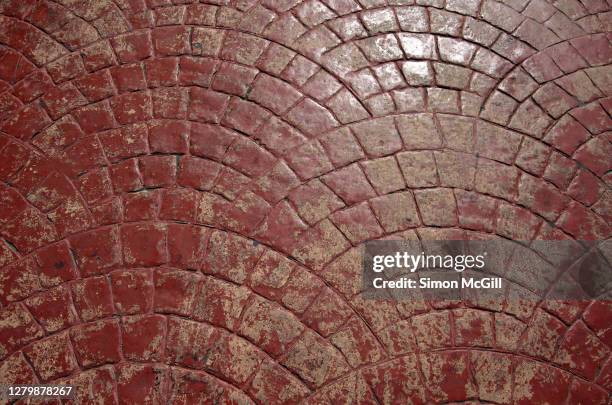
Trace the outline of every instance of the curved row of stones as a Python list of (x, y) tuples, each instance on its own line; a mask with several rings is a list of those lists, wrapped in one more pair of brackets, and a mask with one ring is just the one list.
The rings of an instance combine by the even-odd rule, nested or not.
[[(109, 402), (214, 400), (224, 402), (333, 402), (343, 400), (388, 403), (405, 398), (417, 403), (462, 401), (606, 403), (612, 382), (609, 324), (611, 308), (604, 302), (556, 305), (533, 298), (528, 306), (469, 299), (462, 305), (415, 301), (410, 305), (389, 301), (372, 306), (361, 298), (359, 247), (364, 241), (381, 238), (460, 239), (487, 236), (529, 241), (535, 239), (605, 239), (610, 236), (610, 159), (609, 6), (603, 2), (557, 1), (416, 1), (210, 1), (214, 5), (135, 1), (99, 1), (94, 8), (79, 2), (6, 2), (1, 5), (0, 138), (0, 231), (2, 380), (16, 383), (72, 380), (100, 391)], [(552, 377), (565, 383), (545, 394), (540, 387)], [(507, 292), (522, 297), (532, 294), (518, 283)]]

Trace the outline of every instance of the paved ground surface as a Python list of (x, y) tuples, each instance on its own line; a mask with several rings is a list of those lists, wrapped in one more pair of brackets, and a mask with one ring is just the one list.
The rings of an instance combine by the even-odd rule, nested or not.
[(475, 238), (601, 240), (610, 237), (612, 140), (611, 5), (604, 0), (415, 0), (297, 0), (210, 0), (201, 2), (160, 0), (2, 0), (0, 4), (0, 336), (0, 380), (4, 383), (63, 382), (78, 385), (77, 403), (264, 403), (447, 403), (463, 401), (532, 404), (606, 404), (612, 387), (612, 306), (604, 302), (557, 305), (526, 300), (519, 307), (507, 301), (421, 302), (366, 301), (361, 294), (360, 244), (383, 237), (433, 239)]

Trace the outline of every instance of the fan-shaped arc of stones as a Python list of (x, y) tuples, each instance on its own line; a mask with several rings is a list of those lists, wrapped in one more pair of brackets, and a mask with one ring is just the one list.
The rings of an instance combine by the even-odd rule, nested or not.
[[(553, 195), (564, 194), (563, 202), (552, 208), (521, 199), (520, 190), (481, 190), (452, 184), (456, 179), (421, 173), (423, 155), (435, 166), (442, 146), (452, 153), (462, 147), (448, 143), (443, 129), (445, 114), (417, 114), (425, 109), (410, 107), (416, 113), (371, 119), (382, 113), (363, 100), (356, 87), (336, 72), (319, 70), (323, 82), (336, 79), (338, 92), (329, 96), (311, 89), (314, 100), (308, 104), (334, 124), (324, 128), (292, 128), (305, 122), (298, 118), (284, 127), (304, 143), (290, 152), (303, 153), (292, 160), (287, 154), (287, 170), (292, 180), (279, 192), (258, 197), (257, 190), (234, 194), (191, 183), (174, 189), (175, 180), (163, 177), (194, 145), (176, 139), (158, 139), (152, 133), (155, 124), (177, 125), (171, 129), (180, 133), (200, 120), (202, 126), (219, 124), (214, 119), (197, 117), (187, 121), (170, 108), (170, 118), (162, 108), (131, 121), (120, 103), (114, 109), (111, 101), (157, 92), (166, 96), (182, 79), (147, 76), (152, 69), (123, 70), (125, 77), (143, 75), (145, 86), (156, 79), (159, 90), (143, 90), (129, 80), (120, 85), (120, 78), (109, 72), (117, 59), (122, 66), (142, 60), (170, 60), (171, 72), (183, 72), (185, 55), (198, 47), (184, 37), (181, 43), (163, 43), (164, 34), (183, 34), (182, 27), (159, 28), (158, 42), (137, 25), (154, 13), (159, 20), (176, 18), (173, 7), (142, 11), (142, 16), (127, 14), (126, 9), (137, 6), (118, 3), (124, 11), (124, 22), (144, 31), (127, 32), (116, 25), (101, 36), (111, 37), (110, 44), (92, 33), (120, 18), (114, 6), (95, 15), (74, 12), (79, 17), (71, 20), (92, 34), (59, 41), (75, 52), (52, 64), (59, 54), (49, 59), (34, 54), (35, 66), (47, 65), (47, 73), (34, 72), (22, 79), (17, 105), (27, 104), (2, 126), (1, 155), (10, 157), (3, 168), (3, 213), (13, 209), (5, 219), (2, 244), (3, 271), (8, 275), (3, 290), (4, 336), (10, 347), (1, 366), (8, 377), (43, 381), (70, 378), (102, 389), (109, 400), (148, 397), (153, 401), (168, 395), (176, 402), (213, 398), (224, 402), (255, 400), (264, 403), (274, 399), (289, 402), (308, 398), (308, 401), (331, 402), (347, 396), (382, 403), (405, 397), (415, 401), (459, 401), (479, 397), (481, 400), (538, 401), (531, 396), (551, 374), (567, 383), (550, 395), (575, 402), (581, 395), (606, 401), (612, 365), (609, 364), (609, 336), (600, 314), (609, 314), (606, 302), (569, 311), (539, 305), (529, 315), (485, 307), (431, 308), (400, 319), (399, 310), (381, 302), (380, 307), (371, 308), (359, 300), (358, 291), (349, 294), (340, 280), (343, 268), (355, 272), (359, 267), (348, 264), (363, 241), (401, 233), (402, 238), (440, 238), (472, 235), (462, 229), (497, 233), (505, 238), (589, 238), (609, 237), (609, 227), (598, 215), (606, 212), (609, 191), (587, 195), (583, 170), (564, 177), (553, 169), (543, 184), (536, 164), (516, 162), (527, 137), (522, 137), (517, 150), (497, 151), (493, 161), (482, 157), (492, 171), (516, 166), (531, 187), (543, 187)], [(209, 247), (211, 252), (221, 243), (223, 253), (247, 252), (262, 242), (274, 247), (254, 262), (251, 271), (218, 273), (219, 266), (203, 268), (204, 275), (172, 268), (200, 270), (200, 263), (193, 255), (204, 254), (202, 260), (213, 260), (209, 251), (200, 252), (202, 234), (210, 233)], [(264, 104), (272, 99), (252, 99), (254, 85), (233, 92), (201, 90), (207, 97), (225, 97), (279, 121), (280, 110), (289, 106)], [(125, 157), (120, 150), (113, 160), (99, 138), (103, 132), (125, 137), (127, 129), (143, 136), (144, 150)], [(189, 281), (197, 288), (227, 294), (225, 306), (215, 314), (194, 316)], [(401, 165), (400, 155), (406, 152), (400, 121), (411, 122), (411, 129), (421, 128), (428, 139), (433, 132), (443, 139), (443, 145), (416, 148), (415, 155), (404, 155), (409, 163)], [(298, 332), (282, 350), (268, 334), (276, 332), (255, 324), (268, 322), (271, 313), (283, 319), (296, 319)], [(130, 322), (151, 329), (154, 340), (159, 338), (167, 342), (163, 353), (143, 352), (126, 355), (126, 342), (142, 344), (147, 338), (132, 336)], [(396, 152), (380, 151), (365, 143), (359, 127), (380, 135), (393, 128), (401, 146)], [(263, 69), (284, 90), (304, 91), (309, 82), (271, 65)], [(228, 159), (227, 154), (206, 159), (205, 169), (249, 175), (242, 158)], [(498, 341), (497, 328), (526, 330), (523, 335), (541, 353)], [(140, 46), (123, 48), (116, 36), (136, 41), (144, 37), (143, 49), (185, 47), (176, 54), (138, 57)], [(40, 130), (53, 140), (54, 133), (72, 133), (80, 147), (69, 148), (68, 153), (42, 142)], [(332, 97), (348, 99), (347, 105), (364, 111), (356, 123), (342, 119), (329, 103)], [(178, 340), (200, 341), (187, 335), (207, 336), (219, 345), (194, 353), (190, 345), (170, 345), (170, 335)], [(143, 286), (145, 305), (121, 308), (128, 287)], [(121, 176), (136, 173), (135, 184), (117, 190), (111, 172), (118, 163), (124, 171)], [(210, 215), (234, 206), (241, 210), (241, 219), (220, 222)], [(220, 351), (257, 365), (233, 368), (214, 356)], [(101, 358), (89, 349), (97, 346), (102, 332), (116, 337)], [(152, 201), (135, 201), (130, 215), (123, 198), (163, 190)], [(513, 375), (513, 389), (490, 381), (491, 370)], [(306, 247), (292, 249), (281, 236), (290, 228), (297, 240), (306, 239)], [(410, 207), (408, 215), (393, 217), (387, 204), (403, 203)], [(386, 189), (385, 165), (390, 165), (401, 185)], [(247, 128), (228, 125), (237, 141), (255, 136)], [(44, 100), (65, 97), (83, 100), (68, 108)], [(291, 58), (294, 69), (309, 65), (302, 50)], [(528, 229), (515, 229), (509, 219), (519, 214), (528, 223)], [(343, 178), (361, 179), (355, 189), (342, 189)], [(436, 210), (445, 210), (455, 202), (454, 219), (446, 219)], [(495, 220), (485, 221), (473, 212), (488, 208)], [(215, 62), (245, 70), (248, 59), (234, 60), (240, 63)], [(328, 145), (345, 142), (349, 148), (333, 154)], [(594, 344), (585, 353), (578, 347), (585, 339)], [(586, 166), (605, 182), (603, 169)], [(259, 143), (275, 157), (280, 155), (264, 141)], [(77, 84), (84, 72), (95, 82)], [(17, 225), (24, 231), (19, 242), (13, 238)], [(315, 157), (324, 156), (325, 164), (315, 159), (317, 172), (310, 172)], [(290, 275), (273, 261), (288, 262)], [(13, 17), (25, 18), (9, 10), (12, 3), (2, 11)], [(424, 185), (406, 185), (407, 179), (424, 181)], [(24, 128), (24, 122), (42, 123), (40, 127)], [(108, 86), (97, 93), (95, 79)], [(86, 165), (59, 165), (58, 159)], [(587, 227), (576, 224), (576, 219), (589, 219)], [(219, 49), (231, 49), (227, 36)], [(271, 274), (258, 266), (269, 267), (282, 274)], [(231, 326), (225, 318), (239, 312)], [(320, 197), (324, 205), (314, 206), (313, 197)], [(303, 305), (294, 295), (313, 300)], [(233, 308), (246, 295), (244, 308)], [(223, 250), (225, 239), (237, 244)], [(19, 44), (9, 44), (21, 53), (25, 48)], [(249, 217), (256, 213), (259, 220), (251, 225)], [(437, 209), (427, 213), (422, 207), (433, 205)], [(258, 305), (274, 309), (257, 313)], [(441, 388), (438, 391), (424, 390), (423, 385)], [(103, 157), (87, 161), (91, 152)], [(548, 221), (558, 219), (561, 231)], [(432, 223), (439, 217), (453, 223)], [(102, 294), (99, 304), (88, 300)], [(407, 176), (404, 167), (411, 168), (415, 175)], [(220, 228), (206, 231), (199, 224)], [(204, 351), (214, 358), (197, 358)], [(40, 359), (53, 357), (53, 366)], [(172, 361), (167, 350), (177, 349)], [(60, 312), (45, 313), (43, 306)], [(233, 33), (233, 38), (254, 38)], [(236, 54), (221, 60), (239, 57), (240, 45)], [(592, 149), (582, 154), (586, 162)], [(279, 322), (282, 328), (295, 322)], [(143, 186), (152, 191), (137, 193)], [(301, 286), (312, 287), (309, 295)], [(208, 12), (205, 4), (198, 10)]]

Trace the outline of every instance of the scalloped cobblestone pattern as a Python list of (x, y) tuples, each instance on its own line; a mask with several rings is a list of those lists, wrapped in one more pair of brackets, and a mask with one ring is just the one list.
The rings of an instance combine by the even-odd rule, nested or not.
[[(609, 240), (612, 232), (612, 5), (604, 0), (5, 0), (0, 2), (0, 381), (7, 384), (68, 383), (80, 387), (72, 403), (370, 404), (425, 403), (609, 404), (612, 387), (612, 301), (553, 305), (550, 301), (466, 299), (460, 302), (373, 301), (362, 298), (360, 253), (364, 242), (379, 239)], [(543, 261), (554, 261), (553, 252), (535, 252), (528, 243), (521, 248)], [(518, 284), (508, 287), (507, 296), (526, 296), (530, 293)], [(604, 242), (598, 252), (612, 262), (612, 243)]]

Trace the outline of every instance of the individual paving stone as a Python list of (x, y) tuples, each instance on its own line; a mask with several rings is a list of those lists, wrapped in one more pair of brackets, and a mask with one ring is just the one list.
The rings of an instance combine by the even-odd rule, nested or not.
[(365, 156), (361, 147), (349, 128), (342, 128), (328, 133), (320, 138), (321, 143), (329, 156), (332, 163), (336, 166), (344, 166), (357, 160), (364, 158)]
[(403, 87), (404, 81), (400, 72), (396, 64), (394, 63), (386, 63), (386, 64), (378, 66), (374, 68), (374, 72), (378, 80), (381, 84), (384, 90), (391, 90), (397, 87)]
[(606, 161), (606, 156), (610, 156), (610, 145), (604, 141), (601, 136), (594, 137), (582, 145), (576, 152), (574, 156), (578, 162), (584, 165), (595, 173), (601, 176), (609, 169), (609, 165)]
[(459, 100), (458, 98), (459, 92), (442, 88), (428, 88), (427, 93), (428, 101), (430, 109), (435, 112), (448, 113), (459, 113)]
[(317, 298), (303, 315), (305, 324), (320, 334), (326, 337), (338, 331), (352, 315), (352, 311), (350, 307), (341, 296), (334, 292), (329, 288), (324, 288)]
[(71, 326), (77, 322), (76, 312), (73, 307), (69, 289), (65, 286), (61, 286), (54, 289), (48, 290), (38, 295), (31, 297), (25, 301), (26, 305), (37, 321), (48, 332), (55, 332)]
[(480, 110), (483, 103), (483, 98), (475, 94), (463, 91), (461, 93), (461, 106), (462, 114), (466, 116), (477, 116)]
[(123, 65), (111, 68), (110, 71), (116, 87), (121, 92), (135, 91), (144, 89), (148, 86), (145, 81), (144, 71), (141, 64), (133, 64), (129, 65)]
[(569, 400), (574, 401), (589, 400), (593, 400), (597, 402), (602, 403), (605, 401), (606, 393), (603, 389), (599, 387), (594, 384), (587, 383), (582, 381), (575, 378), (572, 383), (572, 386), (570, 387)]
[(347, 89), (343, 89), (334, 95), (326, 104), (333, 112), (341, 123), (348, 123), (362, 120), (368, 118), (369, 114), (359, 100)]
[(27, 297), (33, 293), (40, 290), (41, 288), (37, 275), (38, 269), (37, 263), (31, 258), (27, 258), (13, 263), (5, 268), (4, 278), (0, 284), (2, 293), (1, 298), (3, 304), (10, 302), (15, 302)]
[(430, 28), (432, 33), (449, 35), (454, 36), (460, 36), (463, 22), (463, 17), (457, 14), (434, 8), (430, 10)]
[(516, 318), (503, 313), (496, 313), (495, 316), (496, 340), (498, 346), (505, 349), (515, 351), (522, 333), (526, 327), (526, 325)]
[(74, 259), (69, 250), (67, 242), (61, 242), (41, 249), (37, 253), (37, 261), (40, 267), (39, 274), (41, 285), (48, 288), (62, 283), (77, 278), (77, 270)]
[(353, 125), (352, 128), (357, 138), (367, 154), (377, 157), (387, 155), (396, 152), (402, 148), (401, 141), (393, 120), (390, 116), (389, 118), (381, 118)]
[(113, 98), (111, 101), (111, 107), (118, 122), (122, 124), (131, 124), (152, 118), (152, 108), (150, 96), (146, 93), (128, 93)]
[[(252, 267), (261, 253), (261, 247), (254, 245), (244, 238), (222, 232), (213, 232), (209, 240), (209, 249), (207, 254), (203, 263), (203, 269), (205, 273), (219, 274), (228, 279), (237, 282), (243, 282), (246, 277), (248, 269)], [(230, 255), (229, 252), (233, 249), (243, 252), (239, 255)]]
[(474, 148), (475, 131), (474, 128), (475, 121), (473, 119), (461, 117), (455, 115), (439, 114), (435, 114), (438, 120), (438, 124), (441, 130), (446, 147), (455, 150), (463, 152), (473, 152)]
[(0, 352), (4, 356), (29, 343), (44, 336), (44, 332), (22, 303), (17, 303), (4, 307), (0, 314), (0, 318), (4, 323), (0, 329), (0, 336), (2, 336), (2, 341), (0, 345)]
[(374, 96), (366, 100), (366, 104), (371, 112), (373, 116), (384, 116), (393, 113), (395, 110), (395, 106), (391, 96), (387, 93)]
[[(408, 356), (396, 359), (365, 370), (363, 376), (367, 384), (371, 385), (376, 397), (392, 396), (404, 401), (424, 402), (425, 394), (420, 375), (417, 370), (417, 359), (413, 353)], [(363, 392), (365, 388), (360, 388), (357, 382), (349, 389), (359, 389)], [(370, 398), (364, 393), (364, 401), (371, 401), (376, 399)], [(395, 377), (400, 375), (405, 376), (402, 383)]]
[(328, 110), (310, 99), (305, 99), (290, 110), (287, 117), (289, 122), (293, 124), (299, 129), (308, 134), (317, 134), (329, 130), (338, 125), (337, 121)]
[(308, 79), (308, 81), (303, 85), (302, 91), (318, 100), (325, 99), (337, 92), (341, 87), (340, 83), (331, 75), (327, 72), (320, 70)]
[[(468, 397), (474, 394), (476, 390), (475, 385), (470, 378), (468, 370), (469, 358), (467, 352), (455, 351), (457, 352), (435, 353), (421, 355), (421, 361), (423, 365), (424, 373), (427, 383), (437, 388), (433, 389), (433, 395), (439, 401), (448, 400), (452, 401), (461, 398)], [(458, 366), (449, 369), (450, 363)], [(448, 386), (452, 383), (452, 387)]]
[(440, 181), (440, 185), (444, 187), (454, 187), (466, 189), (471, 189), (473, 185), (477, 159), (474, 155), (465, 153), (450, 151), (445, 151), (441, 152), (435, 151), (434, 156)]
[(551, 45), (560, 41), (560, 37), (556, 35), (554, 31), (549, 29), (545, 26), (527, 18), (518, 28), (515, 33), (517, 37), (539, 50), (543, 49)]
[(488, 75), (497, 78), (502, 78), (506, 73), (512, 69), (512, 64), (496, 54), (484, 48), (479, 48), (476, 52), (471, 64), (471, 67)]
[(479, 193), (456, 190), (455, 195), (457, 205), (459, 224), (465, 228), (477, 230), (490, 231), (494, 230), (497, 205), (497, 200)]
[(609, 52), (610, 46), (605, 35), (600, 34), (590, 36), (586, 36), (582, 38), (577, 38), (570, 41), (571, 44), (591, 66), (609, 63), (609, 58), (607, 52)]
[(335, 213), (330, 217), (332, 221), (349, 240), (355, 244), (381, 236), (383, 232), (375, 217), (366, 202), (355, 206)]
[(163, 380), (167, 372), (165, 367), (157, 365), (145, 365), (125, 364), (117, 367), (117, 394), (121, 401), (131, 402), (139, 400), (141, 398), (150, 398), (154, 401), (163, 401), (166, 394), (163, 387), (159, 382)]
[(434, 186), (438, 183), (434, 157), (432, 151), (415, 151), (413, 152), (402, 152), (397, 155), (397, 160), (404, 176), (407, 186), (412, 188), (421, 187), (429, 187)]
[(435, 43), (435, 38), (433, 35), (425, 34), (412, 34), (402, 33), (398, 34), (403, 50), (408, 58), (425, 59), (436, 59), (437, 55)]
[(342, 233), (327, 220), (323, 220), (303, 234), (305, 243), (301, 246), (294, 248), (292, 254), (301, 262), (316, 269), (320, 269), (334, 257), (347, 249), (350, 245)]
[(592, 103), (575, 109), (570, 114), (575, 118), (593, 134), (598, 134), (604, 131), (610, 127), (610, 119), (604, 111), (600, 104), (596, 103)]
[(142, 173), (144, 187), (159, 187), (168, 186), (174, 183), (176, 175), (176, 159), (171, 156), (152, 155), (139, 159), (139, 166)]
[(334, 17), (336, 15), (322, 3), (317, 1), (309, 1), (301, 4), (298, 8), (297, 12), (300, 19), (303, 22), (308, 26), (311, 27), (315, 26), (321, 23)]
[(550, 158), (543, 177), (554, 184), (561, 189), (565, 189), (568, 185), (576, 171), (577, 165), (574, 161), (554, 151)]
[(364, 364), (375, 362), (383, 357), (382, 349), (375, 339), (373, 334), (370, 332), (362, 321), (353, 320), (349, 322), (347, 328), (337, 333), (331, 338), (331, 342), (343, 353), (349, 364), (353, 367)]
[(384, 62), (402, 59), (404, 54), (403, 53), (399, 43), (394, 35), (389, 34), (387, 35), (381, 35), (361, 40), (358, 44), (360, 48), (368, 59), (374, 62)]
[(436, 84), (447, 87), (459, 89), (464, 89), (468, 87), (469, 82), (471, 75), (471, 70), (448, 64), (437, 63), (433, 63), (433, 67), (435, 72)]
[(482, 156), (509, 164), (513, 162), (519, 150), (522, 136), (517, 133), (481, 121), (477, 123), (476, 135), (476, 151)]
[(411, 114), (409, 115), (402, 115), (397, 118), (396, 122), (404, 144), (407, 149), (434, 149), (442, 146), (442, 140), (439, 134), (431, 114)]
[(212, 89), (225, 93), (241, 96), (245, 96), (252, 82), (257, 74), (257, 70), (255, 69), (232, 63), (222, 63), (219, 69), (215, 74), (212, 85)]
[(427, 32), (429, 27), (429, 22), (426, 8), (422, 7), (408, 6), (410, 7), (402, 7), (396, 8), (396, 14), (402, 31), (413, 32)]
[(521, 15), (511, 8), (501, 3), (491, 0), (485, 0), (482, 5), (481, 13), (484, 19), (492, 24), (501, 28), (506, 31), (512, 32), (516, 29), (524, 18)]
[(290, 86), (283, 82), (270, 76), (265, 75), (261, 75), (254, 83), (248, 97), (278, 114), (282, 114), (300, 99), (301, 95), (300, 93)]
[(209, 361), (209, 366), (207, 368), (228, 380), (237, 384), (244, 383), (253, 374), (253, 370), (261, 364), (264, 358), (263, 353), (245, 340), (233, 335), (222, 333), (218, 344), (213, 349)]
[(364, 23), (370, 34), (374, 34), (382, 32), (386, 32), (395, 31), (398, 29), (396, 20), (393, 14), (393, 12), (391, 8), (377, 10), (365, 11), (361, 13), (361, 17)]
[(513, 240), (532, 240), (541, 224), (541, 219), (537, 217), (529, 211), (520, 207), (511, 205), (507, 203), (501, 203), (499, 207), (496, 232)]
[(500, 83), (500, 89), (510, 95), (518, 101), (522, 101), (538, 88), (537, 84), (522, 68), (516, 68)]
[[(275, 304), (266, 301), (262, 299), (258, 299), (245, 309), (245, 314), (238, 332), (253, 341), (264, 350), (274, 355), (284, 353), (290, 343), (300, 335), (304, 328), (298, 319), (284, 309)], [(276, 326), (270, 329), (270, 325)]]
[(313, 75), (317, 72), (318, 66), (313, 62), (297, 54), (290, 62), (287, 67), (283, 71), (281, 77), (286, 80), (299, 86), (303, 86), (308, 80)]
[(439, 36), (437, 39), (438, 47), (440, 54), (440, 58), (445, 61), (459, 64), (467, 66), (471, 60), (477, 48), (477, 46), (466, 41), (458, 39)]
[(71, 238), (70, 243), (74, 257), (82, 275), (86, 276), (99, 273), (107, 272), (113, 267), (121, 264), (121, 253), (119, 250), (119, 236), (116, 228), (104, 228), (97, 230), (91, 231), (87, 233), (78, 235)]
[(584, 103), (589, 102), (602, 97), (602, 93), (595, 87), (587, 75), (584, 71), (578, 71), (562, 77), (556, 81), (563, 89), (576, 98), (579, 102)]
[(451, 328), (448, 312), (435, 312), (413, 316), (414, 331), (418, 346), (424, 349), (439, 348), (451, 345), (450, 327)]
[(504, 402), (509, 402), (512, 395), (512, 388), (510, 380), (506, 376), (512, 375), (512, 358), (505, 354), (490, 352), (477, 352), (475, 357), (470, 359), (472, 363), (476, 385), (478, 386), (479, 397), (485, 400), (498, 400)]
[(238, 324), (240, 315), (249, 297), (250, 293), (246, 288), (239, 288), (229, 283), (211, 278), (205, 278), (201, 284), (199, 293), (195, 300), (193, 312), (193, 317), (197, 320), (202, 321), (231, 330), (235, 330)]
[(285, 402), (297, 402), (305, 397), (309, 394), (309, 390), (296, 378), (291, 374), (287, 373), (284, 368), (277, 364), (272, 362), (265, 362), (255, 375), (250, 384), (248, 391), (252, 396), (264, 402), (278, 399)]
[(42, 379), (42, 381), (48, 381), (66, 376), (78, 369), (78, 366), (67, 333), (61, 333), (33, 343), (24, 353)]
[(360, 294), (352, 298), (351, 303), (357, 311), (363, 315), (366, 322), (372, 326), (373, 330), (377, 331), (386, 327), (399, 321), (400, 317), (395, 304), (389, 300), (380, 302), (382, 303), (377, 307), (367, 306), (367, 300), (363, 294)]
[(516, 193), (516, 182), (520, 172), (515, 167), (506, 165), (485, 159), (478, 159), (475, 181), (475, 190), (481, 192), (509, 200), (513, 200)]
[(568, 199), (560, 193), (560, 191), (543, 180), (525, 174), (520, 178), (518, 202), (553, 222), (560, 214), (568, 203)]
[(407, 88), (405, 89), (392, 91), (392, 97), (396, 107), (397, 112), (410, 112), (421, 111), (425, 110), (425, 93), (423, 89), (413, 88)]
[(362, 99), (370, 96), (381, 91), (380, 87), (373, 74), (369, 69), (364, 69), (360, 71), (347, 76), (347, 80), (350, 84), (352, 88), (357, 94)]
[(329, 343), (314, 333), (307, 331), (295, 344), (290, 350), (282, 364), (296, 372), (307, 384), (319, 387), (325, 382), (341, 375), (348, 370), (348, 366), (342, 355)]
[(393, 325), (381, 332), (381, 339), (383, 344), (391, 354), (403, 354), (412, 352), (416, 347), (416, 341), (410, 326), (410, 322), (407, 320), (403, 320), (394, 325)]
[(404, 188), (404, 182), (396, 161), (393, 157), (388, 157), (369, 161), (363, 162), (364, 172), (377, 192), (377, 193), (383, 195)]
[(121, 231), (121, 236), (123, 248), (123, 256), (126, 263), (132, 265), (152, 266), (162, 264), (168, 261), (168, 256), (166, 242), (167, 227), (163, 225), (139, 225), (135, 224), (122, 226)]
[(536, 52), (533, 49), (523, 42), (509, 35), (502, 33), (493, 46), (492, 49), (499, 54), (515, 63), (519, 63)]
[(0, 375), (2, 376), (2, 380), (8, 383), (15, 384), (25, 384), (37, 382), (37, 378), (33, 370), (30, 366), (21, 352), (18, 352), (4, 359), (2, 366), (0, 368)]
[(447, 226), (451, 226), (457, 224), (456, 202), (452, 190), (441, 188), (436, 189), (418, 190), (415, 191), (415, 197), (424, 225)]
[(82, 320), (89, 321), (110, 316), (114, 313), (110, 286), (106, 278), (100, 276), (77, 281), (72, 287), (75, 307), (79, 316)]
[(117, 321), (111, 320), (98, 321), (98, 322), (80, 326), (71, 330), (71, 336), (74, 346), (76, 356), (79, 361), (84, 367), (91, 367), (101, 365), (108, 363), (115, 363), (120, 361), (120, 329)]
[(358, 293), (362, 290), (361, 273), (358, 266), (361, 261), (360, 253), (358, 248), (352, 248), (335, 259), (328, 267), (329, 271), (325, 271), (322, 275), (326, 281), (330, 283), (331, 286), (337, 289), (344, 295), (348, 294), (353, 295)]
[[(583, 322), (576, 322), (569, 330), (566, 335), (558, 353), (555, 357), (556, 362), (563, 364), (576, 371), (591, 380), (593, 379), (596, 371), (595, 366), (599, 364), (609, 351), (607, 347), (592, 334)], [(581, 342), (589, 342), (589, 345), (585, 345)]]
[(480, 20), (469, 17), (467, 17), (463, 29), (463, 37), (468, 40), (472, 41), (485, 46), (491, 46), (499, 35), (501, 31), (492, 25)]
[(168, 327), (166, 347), (167, 351), (166, 355), (170, 362), (184, 366), (188, 366), (192, 368), (203, 368), (206, 364), (206, 359), (202, 356), (198, 356), (198, 352), (206, 350), (219, 338), (219, 331), (209, 325), (171, 316), (167, 321)]
[(368, 199), (376, 195), (372, 187), (367, 180), (358, 164), (353, 164), (322, 177), (323, 182), (348, 204), (352, 204), (358, 202)]
[[(514, 391), (519, 401), (528, 401), (533, 399), (547, 401), (553, 401), (562, 400), (567, 397), (569, 386), (569, 375), (564, 372), (547, 365), (537, 362), (529, 360), (521, 360), (517, 365), (514, 372), (516, 376), (516, 383)], [(555, 378), (559, 383), (552, 389), (546, 392), (538, 391), (538, 388), (544, 385), (547, 378)], [(529, 394), (529, 399), (526, 398)]]
[(606, 94), (610, 94), (610, 85), (607, 79), (608, 79), (609, 66), (604, 66), (600, 67), (596, 67), (585, 70), (587, 74), (591, 80), (602, 92)]
[(506, 125), (508, 122), (517, 105), (517, 103), (509, 97), (500, 92), (494, 92), (486, 102), (483, 110), (480, 116), (488, 121), (492, 121), (501, 125)]
[(546, 167), (551, 150), (542, 143), (529, 138), (524, 138), (518, 155), (516, 159), (516, 164), (523, 169), (535, 175), (540, 176), (542, 175)]
[(527, 133), (539, 138), (541, 138), (546, 129), (550, 126), (551, 121), (547, 115), (534, 103), (530, 100), (527, 100), (521, 104), (515, 112), (509, 124), (510, 127)]
[(423, 61), (410, 61), (401, 63), (401, 68), (407, 83), (413, 86), (424, 85), (431, 85), (434, 79), (433, 72), (430, 63)]
[[(356, 15), (350, 15), (345, 17), (332, 20), (328, 23), (331, 29), (338, 34), (339, 37), (344, 41), (348, 41), (352, 39), (361, 38), (368, 36), (366, 29)], [(357, 8), (360, 7), (354, 3)]]
[(577, 104), (576, 100), (569, 95), (554, 83), (549, 83), (535, 92), (533, 96), (535, 101), (539, 104), (554, 117), (558, 118), (570, 109), (576, 106)]
[(589, 206), (596, 202), (604, 191), (605, 187), (597, 177), (587, 170), (580, 169), (570, 184), (567, 190), (568, 193), (571, 197), (587, 206)]
[(296, 207), (300, 215), (307, 222), (311, 224), (315, 223), (324, 218), (332, 212), (344, 206), (344, 203), (326, 186), (319, 179), (315, 179), (302, 185), (290, 193), (289, 198)]

